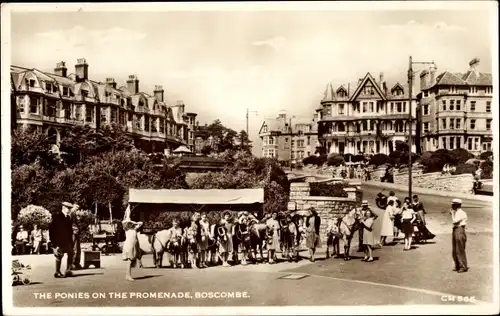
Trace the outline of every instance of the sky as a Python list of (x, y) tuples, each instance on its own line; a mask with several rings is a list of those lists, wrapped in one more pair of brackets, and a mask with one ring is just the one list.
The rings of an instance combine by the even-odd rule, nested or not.
[(480, 57), (479, 71), (492, 72), (490, 17), (488, 11), (426, 10), (414, 11), (338, 11), (334, 10), (312, 11), (241, 11), (101, 12), (48, 12), (12, 13), (11, 18), (12, 64), (51, 72), (58, 61), (65, 61), (70, 74), (78, 58), (85, 58), (89, 66), (89, 78), (102, 81), (111, 76), (122, 86), (130, 74), (138, 75), (141, 90), (152, 94), (155, 85), (163, 84), (167, 102), (185, 101), (186, 111), (198, 113), (197, 119), (201, 125), (220, 119), (224, 125), (238, 131), (245, 129), (246, 109), (258, 112), (250, 114), (249, 123), (250, 138), (255, 141), (255, 152), (259, 152), (258, 131), (264, 119), (274, 117), (282, 110), (301, 119), (310, 119), (323, 95), (326, 85), (330, 82), (336, 87), (343, 83), (355, 82), (369, 71), (376, 79), (381, 71), (389, 83), (399, 81), (405, 84), (409, 55), (416, 61), (434, 61), (440, 71), (466, 72), (471, 58)]

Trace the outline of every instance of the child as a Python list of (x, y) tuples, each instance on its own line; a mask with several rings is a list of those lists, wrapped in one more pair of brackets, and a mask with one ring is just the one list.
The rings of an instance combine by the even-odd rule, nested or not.
[(139, 243), (137, 235), (137, 230), (142, 226), (143, 222), (135, 222), (131, 220), (127, 215), (122, 223), (126, 238), (123, 247), (122, 252), (123, 260), (127, 262), (126, 274), (125, 279), (129, 281), (134, 281), (131, 275), (131, 268), (135, 266), (140, 252)]
[(375, 243), (375, 242), (372, 230), (374, 221), (374, 216), (373, 212), (369, 209), (368, 209), (365, 214), (365, 218), (363, 222), (362, 221), (363, 229), (363, 239), (364, 251), (365, 255), (363, 260), (362, 261), (370, 262), (374, 261), (372, 253), (372, 248)]
[(405, 204), (404, 204), (402, 208), (402, 229), (405, 235), (405, 246), (403, 250), (405, 251), (411, 249), (411, 245), (413, 232), (413, 223), (416, 218), (416, 217), (415, 213), (411, 207), (411, 205)]

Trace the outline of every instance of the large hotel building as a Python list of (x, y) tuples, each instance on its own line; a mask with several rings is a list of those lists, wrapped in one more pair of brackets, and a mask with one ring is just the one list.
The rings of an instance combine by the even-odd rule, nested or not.
[[(406, 141), (410, 130), (408, 119), (411, 105), (414, 118), (417, 105), (416, 93), (413, 93), (410, 105), (408, 85), (399, 83), (388, 85), (384, 80), (382, 73), (377, 80), (368, 72), (364, 78), (358, 80), (357, 86), (351, 90), (349, 86), (342, 85), (334, 88), (330, 83), (327, 87), (320, 107), (317, 111), (321, 114), (318, 123), (318, 137), (321, 144), (323, 153), (358, 154), (370, 154), (381, 153), (388, 154), (394, 150), (397, 141)], [(417, 122), (413, 121), (411, 129), (413, 137), (415, 134)], [(415, 141), (412, 140), (412, 150), (415, 151)]]
[(486, 151), (491, 151), (493, 134), (492, 129), (492, 99), (493, 93), (492, 74), (478, 72), (479, 60), (475, 57), (469, 64), (469, 70), (464, 73), (454, 73), (447, 71), (437, 75), (436, 69), (425, 70), (420, 76), (420, 86), (418, 118), (419, 122), (420, 146), (423, 151), (433, 151), (439, 149), (448, 149), (463, 148), (475, 154)]
[(124, 86), (118, 87), (114, 78), (106, 78), (105, 83), (89, 79), (89, 66), (85, 59), (78, 59), (73, 73), (69, 74), (64, 61), (57, 63), (53, 73), (11, 65), (11, 100), (16, 117), (15, 122), (19, 128), (33, 128), (47, 133), (54, 143), (58, 143), (68, 127), (79, 124), (86, 124), (95, 129), (111, 124), (117, 124), (123, 127), (129, 136), (133, 138), (136, 145), (148, 152), (169, 152), (181, 145), (186, 145), (194, 152), (194, 129), (196, 114), (185, 111), (185, 106), (181, 100), (172, 105), (166, 105), (164, 97), (164, 91), (161, 85), (157, 85), (151, 95), (140, 91), (139, 80), (136, 75), (130, 75)]

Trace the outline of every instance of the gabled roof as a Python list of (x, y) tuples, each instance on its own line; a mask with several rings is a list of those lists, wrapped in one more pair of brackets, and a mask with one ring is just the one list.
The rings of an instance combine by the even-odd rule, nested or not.
[(462, 78), (467, 84), (472, 85), (484, 85), (488, 86), (493, 84), (492, 81), (492, 75), (488, 73), (482, 73), (470, 70), (462, 76)]
[(448, 71), (445, 71), (436, 77), (436, 84), (434, 85), (452, 85), (456, 86), (463, 85), (467, 85), (467, 83), (462, 79), (460, 75), (454, 74)]
[(375, 90), (380, 96), (384, 101), (386, 99), (385, 95), (381, 89), (380, 88), (376, 81), (370, 73), (368, 72), (360, 83), (355, 90), (351, 97), (349, 101), (353, 101), (357, 98), (361, 91), (364, 86), (369, 82), (374, 86)]

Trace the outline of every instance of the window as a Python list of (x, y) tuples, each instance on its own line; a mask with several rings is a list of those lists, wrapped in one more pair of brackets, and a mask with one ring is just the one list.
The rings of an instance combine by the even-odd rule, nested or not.
[(66, 102), (63, 103), (64, 118), (68, 120), (71, 119), (71, 107), (70, 103)]
[(457, 149), (461, 148), (461, 139), (462, 138), (458, 137), (456, 139), (456, 147)]
[(369, 108), (370, 112), (374, 112), (374, 102), (369, 102)]
[(86, 122), (94, 122), (94, 108), (90, 105), (86, 105), (85, 110), (86, 108)]
[(461, 129), (461, 120), (462, 119), (458, 118), (456, 120), (456, 126), (455, 124), (456, 129)]
[(456, 109), (457, 111), (461, 111), (461, 100), (456, 100)]
[(50, 83), (46, 83), (45, 85), (46, 87), (46, 91), (52, 93), (53, 89), (52, 88), (52, 84)]
[(69, 88), (67, 87), (63, 87), (63, 96), (69, 96)]
[(447, 149), (446, 146), (446, 137), (442, 137), (442, 149)]
[(81, 91), (80, 89), (80, 93), (82, 97), (83, 99), (84, 97), (84, 99), (88, 97), (89, 93), (89, 91), (87, 90), (82, 89)]
[(108, 109), (106, 108), (101, 108), (101, 123), (105, 124), (106, 123), (108, 122)]
[(468, 150), (472, 150), (472, 138), (468, 138), (467, 145), (468, 143)]
[(143, 115), (136, 115), (135, 120), (135, 124), (134, 124), (136, 129), (138, 130), (142, 130), (141, 124), (142, 116)]
[(363, 113), (366, 112), (367, 112), (367, 102), (363, 102)]
[(479, 150), (479, 138), (475, 137), (477, 138), (474, 138), (474, 150), (477, 150), (475, 151)]
[(441, 125), (442, 129), (446, 129), (446, 119), (442, 119), (442, 124)]
[(491, 125), (492, 121), (491, 119), (487, 119), (486, 122), (486, 130), (491, 130)]
[(427, 116), (428, 114), (429, 116), (429, 105), (424, 105), (423, 110), (423, 115)]
[(151, 132), (155, 132), (159, 131), (157, 129), (157, 119), (155, 116), (153, 119), (152, 117), (151, 126)]
[(450, 100), (450, 104), (449, 109), (450, 111), (454, 111), (455, 105), (455, 100)]
[(471, 119), (470, 124), (470, 129), (474, 130), (475, 128), (476, 121), (475, 119)]
[(38, 114), (39, 112), (39, 108), (40, 100), (39, 98), (34, 96), (30, 96), (30, 113), (33, 114)]
[(55, 117), (56, 115), (56, 102), (53, 100), (45, 100), (44, 115), (52, 117)]
[(428, 91), (424, 91), (423, 95), (424, 93), (424, 97), (428, 97)]
[(403, 113), (406, 113), (406, 102), (403, 102)]
[(126, 113), (122, 111), (120, 111), (119, 114), (119, 124), (123, 126), (127, 125), (126, 124)]
[(111, 123), (113, 123), (117, 122), (117, 109), (113, 108), (111, 110)]
[(477, 87), (469, 87), (469, 93), (477, 93)]
[(304, 147), (304, 140), (298, 140), (297, 143), (298, 147)]
[(327, 116), (331, 116), (331, 106), (326, 106), (325, 109), (325, 115)]
[(31, 79), (30, 81), (29, 79), (29, 87), (35, 87), (35, 80)]
[(454, 129), (454, 127), (455, 123), (454, 125), (455, 119), (454, 118), (450, 118), (449, 130), (450, 129)]
[(293, 150), (291, 153), (291, 159), (295, 159), (295, 153)]
[(394, 113), (394, 104), (392, 101), (390, 104), (390, 112), (393, 113)]
[(423, 123), (423, 130), (425, 133), (429, 132), (429, 123), (427, 122), (425, 123)]
[(453, 93), (457, 92), (456, 91), (456, 87), (455, 86), (451, 86), (450, 88), (450, 92)]
[(82, 119), (82, 114), (81, 112), (82, 108), (81, 104), (75, 104), (75, 118), (77, 121), (81, 121)]
[(492, 94), (492, 87), (486, 87), (486, 94)]
[(344, 104), (339, 104), (338, 107), (338, 113), (339, 115), (343, 115), (344, 113)]
[(20, 113), (24, 113), (24, 103), (22, 99), (20, 99), (16, 98), (17, 108)]
[(295, 140), (292, 139), (291, 142), (291, 147), (294, 147), (295, 145)]
[(470, 111), (473, 111), (471, 112), (475, 111), (476, 107), (476, 101), (471, 101), (470, 107)]
[(285, 137), (285, 143), (288, 143), (288, 139), (289, 138)]
[(307, 136), (307, 144), (309, 147), (310, 143), (310, 136)]
[[(270, 136), (268, 140), (268, 144), (270, 145), (274, 145), (274, 137)], [(293, 142), (292, 140), (292, 144), (293, 146)]]
[(450, 147), (449, 149), (454, 149), (455, 140), (454, 137), (450, 137), (450, 143), (449, 141)]
[(486, 112), (489, 112), (487, 113), (491, 112), (491, 101), (487, 101), (486, 104)]
[(442, 100), (442, 111), (446, 111), (446, 100)]
[(402, 112), (402, 104), (401, 102), (397, 102), (396, 104), (397, 108), (397, 112), (400, 113)]

